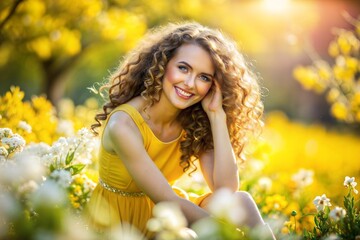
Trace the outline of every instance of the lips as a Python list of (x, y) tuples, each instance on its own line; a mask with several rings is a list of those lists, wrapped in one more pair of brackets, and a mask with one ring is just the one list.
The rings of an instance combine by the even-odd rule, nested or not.
[(176, 87), (175, 86), (175, 90), (178, 96), (184, 99), (188, 99), (192, 97), (194, 94), (188, 92), (180, 88)]

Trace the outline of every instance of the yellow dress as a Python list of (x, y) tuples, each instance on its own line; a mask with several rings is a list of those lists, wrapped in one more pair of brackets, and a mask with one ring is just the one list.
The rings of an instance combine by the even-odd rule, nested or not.
[[(93, 192), (88, 206), (88, 210), (91, 226), (98, 230), (103, 230), (108, 228), (115, 227), (122, 222), (126, 222), (138, 228), (147, 238), (153, 234), (146, 230), (146, 223), (152, 215), (152, 209), (154, 204), (139, 188), (135, 183), (121, 160), (116, 154), (107, 152), (101, 145), (99, 152), (99, 183)], [(162, 173), (171, 186), (183, 174), (183, 170), (179, 165), (181, 153), (180, 150), (180, 141), (183, 136), (181, 135), (176, 139), (170, 142), (163, 142), (158, 139), (144, 120), (139, 112), (132, 106), (128, 104), (123, 104), (114, 109), (107, 118), (106, 124), (111, 114), (117, 111), (124, 111), (129, 115), (138, 127), (143, 138), (144, 146), (150, 157)], [(190, 198), (197, 206), (207, 195), (196, 198)], [(176, 191), (180, 196), (184, 191)], [(185, 194), (183, 197), (188, 198)]]

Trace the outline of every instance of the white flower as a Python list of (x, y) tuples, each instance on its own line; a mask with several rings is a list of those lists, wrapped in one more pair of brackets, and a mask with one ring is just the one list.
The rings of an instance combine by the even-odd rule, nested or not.
[(346, 176), (344, 181), (344, 185), (347, 189), (348, 187), (353, 190), (355, 194), (358, 194), (358, 190), (355, 189), (356, 185), (357, 187), (357, 182), (355, 182), (355, 177), (351, 177), (351, 178), (347, 176)]
[(0, 156), (6, 157), (7, 155), (8, 157), (8, 152), (6, 148), (2, 146), (0, 146)]
[(313, 202), (315, 205), (318, 211), (322, 211), (324, 210), (326, 206), (331, 206), (330, 199), (327, 198), (325, 194), (324, 193), (321, 197), (319, 196), (316, 197)]
[(67, 195), (64, 189), (63, 189), (55, 182), (51, 180), (47, 180), (33, 193), (31, 199), (35, 206), (43, 206), (41, 205), (49, 206), (53, 207), (51, 206), (61, 205), (67, 201)]
[(61, 187), (65, 188), (69, 187), (72, 181), (71, 173), (68, 171), (61, 169), (62, 170), (57, 170), (53, 171), (50, 175), (50, 178), (56, 181)]
[(5, 137), (1, 139), (1, 142), (9, 147), (8, 151), (10, 152), (8, 153), (17, 152), (21, 152), (23, 149), (26, 143), (24, 139), (19, 135), (18, 134), (14, 134), (10, 137)]
[(195, 232), (190, 229), (186, 228), (187, 224), (187, 221), (182, 212), (178, 204), (171, 202), (160, 202), (154, 206), (153, 211), (153, 217), (147, 222), (147, 226), (148, 230), (152, 231), (157, 233), (156, 239), (160, 240), (177, 239), (179, 240), (184, 239), (194, 239), (196, 235)]
[(21, 179), (18, 175), (18, 179), (20, 179), (25, 182), (31, 180), (38, 181), (42, 181), (42, 178), (45, 174), (45, 169), (43, 165), (42, 165), (39, 157), (35, 155), (29, 154), (25, 154), (21, 152), (14, 157), (14, 162), (16, 162), (19, 173), (21, 177)]
[(265, 191), (269, 191), (271, 189), (272, 185), (272, 180), (270, 178), (266, 177), (261, 177), (258, 181), (258, 185), (261, 190)]
[(314, 173), (312, 170), (300, 169), (297, 173), (292, 176), (292, 180), (301, 188), (312, 184), (313, 180), (313, 177)]
[(69, 120), (60, 119), (57, 126), (56, 132), (60, 135), (68, 137), (73, 135), (74, 133), (74, 129), (73, 122)]
[(13, 134), (12, 130), (9, 128), (0, 128), (0, 139), (4, 138), (5, 137), (11, 137)]
[(236, 225), (237, 225), (241, 224), (246, 217), (244, 214), (247, 211), (244, 211), (239, 203), (239, 200), (234, 193), (230, 190), (226, 188), (223, 188), (216, 191), (209, 202), (208, 207), (210, 213), (217, 218), (224, 219)]
[(50, 148), (51, 149), (49, 145), (43, 142), (39, 142), (41, 143), (31, 143), (27, 145), (24, 149), (22, 153), (36, 156), (41, 157), (42, 157), (50, 152)]
[(136, 227), (125, 222), (124, 222), (111, 229), (110, 234), (110, 239), (120, 239), (139, 240), (145, 240), (145, 238)]
[(51, 153), (54, 155), (59, 155), (63, 154), (68, 151), (68, 142), (66, 138), (62, 137), (60, 137), (56, 142), (55, 141), (51, 147)]
[(219, 225), (215, 219), (213, 218), (202, 218), (191, 225), (191, 228), (195, 231), (198, 236), (199, 239), (214, 239), (214, 236), (216, 236), (220, 230)]
[(89, 192), (95, 189), (95, 188), (97, 184), (94, 182), (84, 174), (82, 174), (81, 177), (83, 180), (84, 193), (85, 192)]
[(18, 128), (22, 129), (26, 132), (31, 133), (32, 129), (32, 128), (28, 123), (24, 121), (20, 121), (18, 125)]
[(346, 210), (340, 207), (335, 207), (332, 211), (331, 209), (330, 216), (333, 220), (338, 221), (346, 216)]
[(32, 193), (36, 190), (38, 189), (38, 185), (35, 181), (31, 180), (29, 181), (24, 183), (23, 185), (19, 186), (18, 191), (18, 193), (22, 195), (26, 195), (27, 197), (27, 195)]
[(156, 204), (153, 209), (153, 213), (154, 217), (160, 221), (162, 226), (162, 229), (173, 230), (177, 230), (186, 227), (187, 223), (186, 219), (182, 213), (179, 206), (175, 203), (171, 202), (161, 202), (157, 204)]

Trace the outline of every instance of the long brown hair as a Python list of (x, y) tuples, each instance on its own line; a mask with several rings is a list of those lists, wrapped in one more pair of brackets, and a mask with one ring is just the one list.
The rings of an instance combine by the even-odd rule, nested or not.
[[(109, 114), (113, 109), (135, 97), (141, 95), (147, 103), (143, 111), (150, 107), (159, 100), (162, 89), (162, 80), (165, 73), (167, 63), (174, 55), (177, 49), (184, 43), (194, 43), (204, 48), (210, 54), (216, 70), (215, 77), (220, 85), (223, 96), (223, 107), (227, 117), (227, 124), (232, 145), (238, 160), (244, 160), (242, 153), (249, 133), (262, 128), (261, 118), (263, 111), (263, 106), (256, 75), (251, 72), (233, 41), (227, 38), (218, 30), (211, 29), (196, 23), (184, 23), (176, 24), (172, 23), (155, 29), (148, 33), (134, 50), (128, 54), (117, 69), (110, 77), (108, 83), (100, 88), (108, 92), (107, 101), (103, 106), (103, 112), (95, 116), (96, 123), (91, 126), (93, 132), (97, 134), (96, 128), (101, 127), (101, 121), (106, 120)], [(181, 150), (182, 154), (180, 163), (185, 172), (202, 153), (213, 148), (213, 142), (209, 120), (200, 103), (198, 103), (181, 111), (178, 119), (186, 133), (181, 143)]]

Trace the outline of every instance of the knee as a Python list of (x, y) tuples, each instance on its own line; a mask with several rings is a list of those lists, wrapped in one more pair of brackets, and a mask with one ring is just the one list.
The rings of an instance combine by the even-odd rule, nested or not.
[(245, 191), (239, 191), (235, 192), (236, 197), (240, 200), (245, 203), (255, 203), (253, 198), (250, 193), (249, 193)]

